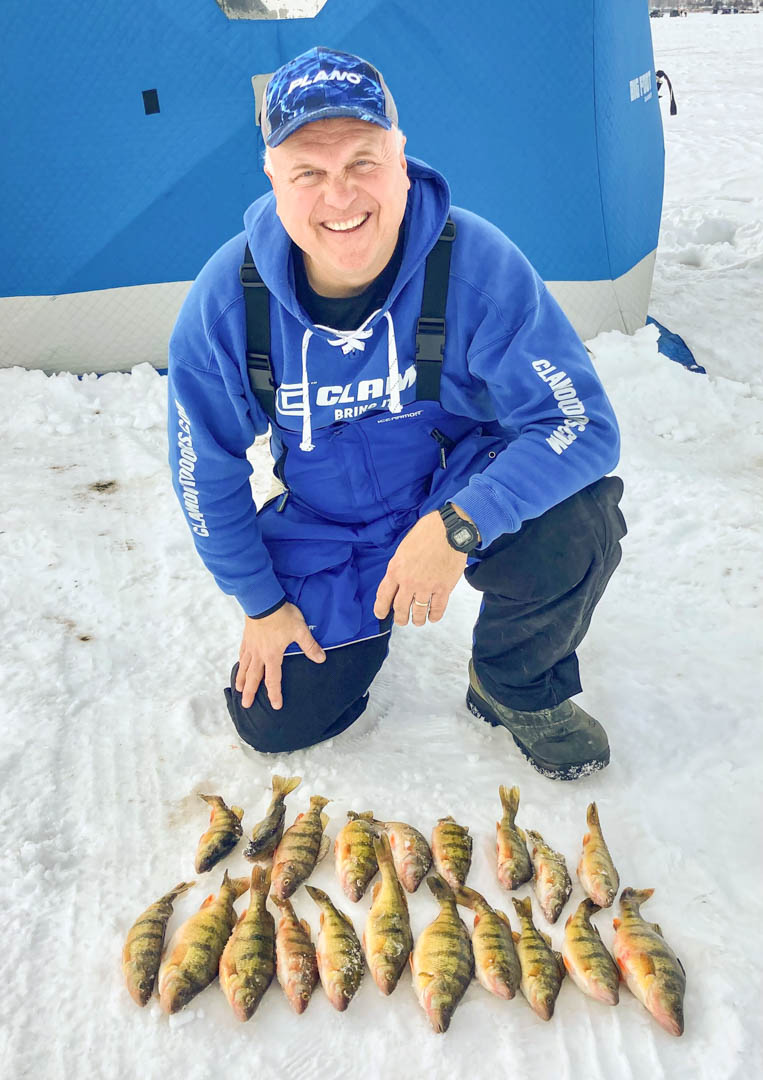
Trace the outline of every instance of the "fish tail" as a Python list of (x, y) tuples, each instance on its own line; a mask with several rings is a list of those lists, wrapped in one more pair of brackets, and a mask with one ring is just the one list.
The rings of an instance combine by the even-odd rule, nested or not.
[(310, 797), (310, 808), (321, 810), (332, 800), (316, 795)]
[(589, 827), (600, 827), (600, 825), (597, 807), (595, 801), (589, 804), (587, 809), (586, 820)]
[(474, 911), (478, 904), (485, 903), (484, 897), (476, 891), (464, 885), (456, 888), (453, 891), (457, 904), (468, 907)]
[(256, 897), (266, 896), (270, 886), (271, 876), (271, 868), (262, 866), (258, 864), (253, 867), (251, 875), (250, 890), (253, 903)]
[(504, 812), (508, 815), (511, 826), (513, 825), (516, 814), (518, 810), (520, 794), (519, 788), (516, 785), (511, 788), (501, 785), (499, 788), (499, 793)]
[(520, 899), (513, 897), (512, 902), (518, 915), (522, 918), (532, 919), (532, 907), (530, 898)]
[(313, 900), (320, 906), (330, 902), (330, 899), (326, 893), (314, 886), (309, 885), (305, 885), (306, 890)]
[(375, 855), (380, 868), (382, 866), (394, 868), (394, 862), (390, 842), (385, 832), (378, 836), (374, 836), (373, 841), (373, 846)]
[(190, 882), (181, 882), (168, 892), (162, 899), (165, 901), (172, 903), (177, 897), (185, 892), (196, 884), (195, 880)]
[(228, 886), (233, 891), (235, 900), (251, 888), (251, 879), (247, 876), (244, 877), (230, 878), (226, 869), (226, 877), (228, 877)]
[(272, 780), (272, 788), (274, 796), (279, 796), (284, 797), (296, 789), (301, 782), (302, 778), (297, 776), (286, 778), (277, 775), (273, 775)]
[(352, 820), (357, 820), (361, 819), (373, 824), (380, 824), (375, 821), (372, 809), (364, 812), (347, 811), (347, 817)]
[(627, 903), (634, 904), (637, 909), (653, 895), (654, 889), (647, 889), (637, 890), (630, 887), (623, 889), (620, 898), (620, 904)]
[(454, 905), (456, 901), (453, 891), (443, 877), (437, 873), (432, 873), (427, 878), (427, 884), (433, 894), (439, 903), (451, 901)]

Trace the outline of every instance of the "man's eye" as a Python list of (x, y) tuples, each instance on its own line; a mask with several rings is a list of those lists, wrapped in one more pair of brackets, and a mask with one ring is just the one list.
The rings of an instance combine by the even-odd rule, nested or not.
[(300, 184), (309, 184), (315, 181), (317, 174), (314, 170), (306, 170), (294, 176), (294, 182)]
[(374, 162), (367, 159), (359, 159), (358, 161), (354, 162), (353, 167), (366, 171), (374, 167)]

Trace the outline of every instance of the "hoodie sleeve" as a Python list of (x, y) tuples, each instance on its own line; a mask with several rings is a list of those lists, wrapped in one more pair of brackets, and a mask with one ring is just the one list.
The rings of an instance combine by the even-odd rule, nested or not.
[(483, 345), (479, 333), (471, 344), (467, 361), (470, 375), (484, 382), (499, 423), (512, 440), (485, 471), (474, 476), (451, 500), (469, 514), (479, 528), (483, 548), (505, 532), (516, 532), (525, 520), (535, 518), (609, 472), (619, 459), (619, 433), (614, 413), (583, 344), (559, 306), (529, 265), (532, 281), (525, 281), (525, 297), (533, 301), (514, 329)]
[(203, 312), (196, 309), (190, 293), (170, 341), (168, 392), (169, 434), (169, 456), (173, 485), (188, 522), (198, 554), (223, 591), (236, 597), (246, 614), (254, 617), (279, 603), (285, 594), (273, 571), (271, 560), (260, 534), (249, 479), (252, 469), (245, 454), (257, 435), (268, 429), (265, 415), (253, 419), (243, 395), (237, 364), (213, 333), (205, 331)]

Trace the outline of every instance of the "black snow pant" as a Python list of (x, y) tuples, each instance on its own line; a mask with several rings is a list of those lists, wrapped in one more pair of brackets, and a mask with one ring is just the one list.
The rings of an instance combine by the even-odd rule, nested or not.
[[(466, 580), (484, 596), (473, 636), (473, 662), (482, 686), (500, 702), (515, 709), (536, 710), (553, 706), (581, 691), (576, 650), (587, 631), (593, 611), (621, 557), (620, 541), (627, 530), (618, 506), (624, 486), (618, 477), (605, 477), (524, 524), (518, 532), (499, 536), (465, 572)], [(231, 671), (231, 687), (225, 690), (229, 713), (241, 738), (259, 751), (276, 753), (302, 748), (333, 737), (348, 728), (366, 709), (369, 687), (388, 654), (389, 632), (374, 638), (326, 651), (326, 662), (317, 665), (300, 654), (285, 655), (282, 675), (283, 709), (273, 711), (262, 683), (250, 708), (244, 709), (235, 686), (238, 664)]]

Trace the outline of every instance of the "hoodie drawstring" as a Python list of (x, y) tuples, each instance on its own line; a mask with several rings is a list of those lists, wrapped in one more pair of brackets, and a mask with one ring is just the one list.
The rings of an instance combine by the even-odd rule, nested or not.
[[(335, 337), (328, 339), (328, 344), (335, 347), (341, 347), (344, 356), (354, 349), (365, 351), (365, 341), (373, 335), (373, 330), (366, 325), (371, 322), (382, 309), (377, 309), (355, 330), (339, 330), (316, 323), (316, 328), (326, 331)], [(390, 313), (386, 311), (385, 316), (388, 326), (388, 344), (389, 402), (389, 411), (395, 414), (400, 413), (403, 407), (400, 400), (400, 383), (397, 352), (393, 321)], [(307, 329), (302, 338), (302, 379), (303, 423), (300, 450), (304, 452), (310, 452), (315, 449), (312, 439), (311, 412), (309, 398), (309, 387), (307, 371), (307, 354), (309, 341), (313, 334), (313, 330)]]

